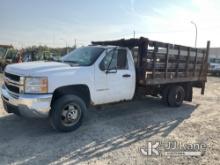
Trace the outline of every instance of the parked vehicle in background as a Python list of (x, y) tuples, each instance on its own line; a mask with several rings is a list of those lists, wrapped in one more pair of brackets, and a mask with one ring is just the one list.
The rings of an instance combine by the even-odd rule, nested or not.
[(211, 58), (209, 61), (209, 73), (212, 75), (216, 76), (220, 76), (220, 59), (215, 58)]
[(24, 50), (22, 49), (18, 51), (18, 50), (11, 47), (8, 47), (8, 49), (5, 49), (3, 52), (3, 48), (1, 51), (0, 56), (1, 54), (0, 63), (0, 70), (3, 71), (4, 71), (5, 67), (9, 64), (18, 63), (26, 62), (37, 61), (55, 61), (59, 60), (55, 57), (53, 57), (53, 54), (48, 51), (39, 52), (36, 50)]
[(22, 58), (22, 62), (26, 62), (37, 61), (54, 61), (52, 53), (51, 53), (48, 51), (39, 52), (36, 50), (30, 50), (23, 52)]
[(8, 51), (13, 49), (14, 48), (10, 45), (0, 45), (0, 71), (3, 71), (6, 65), (12, 63), (12, 59), (13, 61), (14, 59), (10, 57), (14, 55), (13, 53), (14, 52)]
[[(172, 107), (177, 107), (182, 105), (183, 101), (192, 101), (193, 95), (193, 87), (201, 88), (201, 94), (204, 94), (207, 79), (208, 61), (210, 42), (207, 43), (207, 49), (194, 48), (155, 41), (150, 40), (146, 38), (139, 39), (119, 40), (114, 41), (92, 42), (92, 45), (75, 49), (62, 58), (60, 62), (33, 62), (18, 64), (8, 65), (5, 70), (4, 81), (2, 88), (2, 97), (5, 110), (9, 113), (13, 113), (28, 117), (36, 117), (49, 118), (52, 126), (59, 131), (70, 131), (74, 130), (80, 126), (86, 113), (87, 109), (91, 104), (93, 106), (131, 100), (140, 96), (151, 95), (157, 97), (161, 97), (165, 104)], [(139, 50), (132, 54), (134, 49)]]

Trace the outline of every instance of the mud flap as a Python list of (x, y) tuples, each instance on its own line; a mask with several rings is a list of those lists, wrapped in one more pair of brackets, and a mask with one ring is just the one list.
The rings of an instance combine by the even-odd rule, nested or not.
[(192, 101), (193, 93), (192, 83), (187, 83), (185, 86), (185, 99), (183, 100), (187, 101), (191, 101), (190, 102)]
[(205, 89), (205, 82), (203, 82), (205, 81), (201, 82), (201, 94), (204, 95)]

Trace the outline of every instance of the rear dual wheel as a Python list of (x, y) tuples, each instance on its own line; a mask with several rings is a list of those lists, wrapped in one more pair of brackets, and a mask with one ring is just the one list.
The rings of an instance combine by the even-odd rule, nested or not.
[(177, 107), (181, 106), (184, 100), (185, 96), (185, 92), (183, 87), (181, 86), (176, 85), (174, 86), (168, 86), (163, 89), (162, 94), (162, 98), (165, 103), (172, 107)]

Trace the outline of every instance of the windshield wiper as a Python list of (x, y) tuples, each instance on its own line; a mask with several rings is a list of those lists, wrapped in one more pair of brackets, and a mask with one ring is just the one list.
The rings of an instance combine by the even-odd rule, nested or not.
[(65, 60), (61, 62), (64, 62), (69, 63), (78, 64), (78, 61), (69, 61), (71, 60), (67, 61), (69, 60)]
[(71, 66), (80, 66), (79, 62), (77, 61), (71, 61), (65, 60), (61, 62), (67, 63)]

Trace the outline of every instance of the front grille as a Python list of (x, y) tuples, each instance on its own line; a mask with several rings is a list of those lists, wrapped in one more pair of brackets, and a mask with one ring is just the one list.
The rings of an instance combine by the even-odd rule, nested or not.
[(6, 88), (10, 91), (14, 93), (19, 93), (19, 87), (7, 84), (6, 82), (5, 84)]
[(19, 82), (20, 80), (20, 76), (12, 74), (5, 72), (5, 77), (9, 78), (11, 80)]
[(18, 94), (22, 91), (19, 89), (22, 89), (23, 85), (23, 84), (21, 81), (20, 82), (21, 78), (20, 76), (5, 72), (4, 83), (6, 87), (10, 92)]

